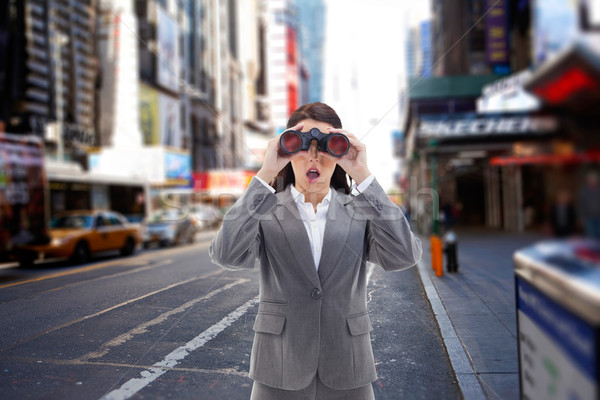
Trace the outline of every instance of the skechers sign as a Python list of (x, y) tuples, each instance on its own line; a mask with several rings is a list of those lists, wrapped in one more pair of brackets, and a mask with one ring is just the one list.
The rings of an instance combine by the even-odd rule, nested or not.
[(418, 138), (459, 139), (477, 137), (488, 137), (521, 135), (542, 134), (556, 133), (558, 127), (558, 123), (556, 119), (551, 117), (541, 117), (524, 116), (520, 117), (494, 117), (471, 119), (439, 120), (421, 120), (419, 125)]

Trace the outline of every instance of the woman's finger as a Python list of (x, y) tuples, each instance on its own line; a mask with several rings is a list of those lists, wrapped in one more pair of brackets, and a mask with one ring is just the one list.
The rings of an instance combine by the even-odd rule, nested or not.
[(344, 129), (330, 128), (328, 128), (330, 134), (331, 133), (341, 133), (347, 136), (352, 144), (355, 143), (361, 143), (357, 136), (356, 136), (352, 133)]
[(299, 123), (292, 127), (288, 129), (286, 129), (286, 131), (293, 130), (301, 130), (303, 128), (304, 124), (304, 122), (299, 122)]

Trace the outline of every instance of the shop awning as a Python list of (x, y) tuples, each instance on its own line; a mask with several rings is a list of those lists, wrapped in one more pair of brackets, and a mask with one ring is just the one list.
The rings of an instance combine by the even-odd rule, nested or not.
[(532, 164), (545, 165), (564, 165), (588, 163), (600, 163), (600, 151), (588, 151), (583, 153), (563, 154), (545, 154), (522, 156), (492, 157), (489, 162), (491, 166), (524, 165)]
[(431, 77), (427, 78), (421, 77), (409, 79), (409, 100), (416, 100), (467, 97), (480, 97), (483, 86), (499, 79), (501, 77), (496, 75), (470, 75), (467, 76)]
[(214, 196), (225, 195), (231, 195), (235, 197), (240, 196), (246, 189), (256, 172), (245, 170), (213, 170), (209, 171), (201, 171), (193, 172), (194, 191)]
[(537, 96), (550, 106), (560, 106), (582, 110), (592, 108), (596, 109), (600, 101), (600, 54), (583, 42), (578, 42), (568, 48), (534, 72), (530, 79), (524, 83), (525, 89)]

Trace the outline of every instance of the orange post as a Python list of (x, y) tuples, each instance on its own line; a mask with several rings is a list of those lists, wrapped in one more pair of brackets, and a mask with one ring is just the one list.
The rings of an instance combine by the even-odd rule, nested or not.
[(441, 238), (436, 235), (432, 235), (430, 238), (431, 248), (431, 256), (432, 268), (435, 272), (437, 277), (443, 276), (443, 247)]

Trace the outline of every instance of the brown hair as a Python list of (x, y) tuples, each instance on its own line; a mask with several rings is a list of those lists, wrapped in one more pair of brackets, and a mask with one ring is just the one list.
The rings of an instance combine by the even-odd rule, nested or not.
[[(342, 124), (340, 119), (336, 112), (329, 106), (320, 102), (315, 102), (303, 105), (292, 113), (287, 123), (287, 128), (289, 129), (305, 119), (311, 119), (331, 124), (335, 128), (342, 128)], [(295, 178), (291, 163), (290, 161), (275, 177), (270, 184), (277, 192), (281, 192), (285, 190), (289, 184), (295, 184)], [(349, 178), (345, 170), (337, 164), (332, 175), (330, 185), (336, 190), (343, 190), (345, 194), (350, 194)]]

